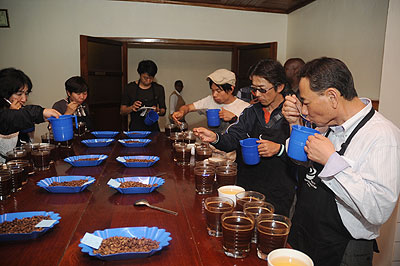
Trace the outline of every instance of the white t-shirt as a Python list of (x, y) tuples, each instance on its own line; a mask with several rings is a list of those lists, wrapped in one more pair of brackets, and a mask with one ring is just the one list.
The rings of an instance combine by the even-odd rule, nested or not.
[(239, 117), (243, 110), (250, 105), (250, 104), (246, 102), (235, 97), (236, 99), (232, 103), (228, 104), (220, 104), (216, 103), (211, 95), (208, 96), (193, 103), (195, 109), (221, 109), (222, 107), (227, 110)]

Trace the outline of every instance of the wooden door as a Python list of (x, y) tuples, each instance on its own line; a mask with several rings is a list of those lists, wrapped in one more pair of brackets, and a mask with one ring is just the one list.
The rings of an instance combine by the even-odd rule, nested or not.
[(251, 85), (248, 75), (249, 68), (260, 60), (269, 58), (276, 60), (277, 56), (277, 42), (272, 42), (270, 43), (257, 44), (251, 45), (237, 46), (233, 48), (232, 57), (232, 69), (237, 75), (237, 79), (236, 88), (239, 89)]
[(88, 97), (88, 101), (91, 118), (93, 121), (94, 130), (114, 130), (118, 131), (125, 130), (127, 125), (126, 117), (122, 117), (119, 112), (122, 92), (127, 82), (127, 47), (126, 43), (118, 41), (101, 38), (91, 37), (80, 35), (81, 63), (81, 76), (87, 81), (89, 88)]

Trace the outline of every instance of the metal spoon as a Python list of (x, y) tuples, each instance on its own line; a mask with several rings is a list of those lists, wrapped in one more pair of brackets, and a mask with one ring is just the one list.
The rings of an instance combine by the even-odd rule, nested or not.
[(137, 200), (134, 204), (136, 206), (145, 206), (161, 211), (171, 214), (175, 215), (179, 215), (178, 214), (177, 212), (166, 209), (159, 207), (148, 204), (150, 203), (145, 199), (139, 199), (141, 200)]

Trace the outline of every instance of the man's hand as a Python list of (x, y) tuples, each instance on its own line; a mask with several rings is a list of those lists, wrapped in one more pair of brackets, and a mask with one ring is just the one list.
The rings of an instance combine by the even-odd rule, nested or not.
[(67, 111), (66, 109), (65, 115), (70, 115), (74, 114), (74, 113), (78, 107), (80, 105), (76, 102), (70, 102), (67, 106)]
[(184, 117), (184, 112), (180, 110), (181, 111), (177, 111), (172, 114), (172, 119), (173, 119), (175, 123), (179, 125), (182, 122), (178, 121)]
[(231, 112), (227, 110), (222, 107), (220, 112), (219, 113), (219, 118), (227, 122), (231, 121), (235, 116), (236, 115)]
[(16, 110), (18, 110), (23, 106), (21, 102), (20, 102), (16, 99), (14, 99), (12, 103), (10, 105), (9, 109)]
[(51, 117), (59, 118), (60, 114), (61, 115), (58, 111), (54, 109), (49, 109), (47, 108), (43, 110), (43, 115), (44, 119), (47, 119)]
[(289, 95), (285, 97), (285, 101), (283, 105), (282, 112), (282, 113), (287, 121), (288, 121), (290, 125), (299, 125), (301, 124), (301, 120), (299, 110), (301, 110), (301, 103), (297, 98), (295, 95)]
[(256, 142), (261, 144), (258, 146), (258, 150), (261, 157), (271, 157), (279, 153), (281, 146), (280, 144), (267, 140), (259, 140)]
[(133, 112), (137, 112), (140, 107), (142, 106), (142, 102), (140, 101), (135, 101), (131, 107)]
[(198, 137), (204, 142), (212, 142), (216, 141), (217, 137), (216, 133), (212, 132), (212, 131), (202, 127), (198, 127), (200, 128), (194, 128), (193, 130), (194, 134)]
[(320, 134), (316, 134), (312, 136), (309, 136), (304, 149), (307, 154), (308, 158), (313, 161), (321, 164), (324, 165), (326, 164), (330, 156), (336, 151), (334, 146), (329, 139)]

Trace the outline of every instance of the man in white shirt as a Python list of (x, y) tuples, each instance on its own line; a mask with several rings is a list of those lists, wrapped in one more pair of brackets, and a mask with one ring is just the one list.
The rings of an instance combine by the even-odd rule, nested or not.
[[(185, 105), (185, 102), (181, 94), (182, 91), (184, 86), (183, 87), (183, 82), (180, 80), (176, 80), (174, 84), (174, 86), (175, 90), (170, 94), (169, 101), (170, 114), (169, 117), (171, 123), (173, 123), (172, 114), (176, 111), (182, 106)], [(184, 121), (183, 117), (180, 121)]]
[(173, 120), (178, 123), (178, 121), (184, 117), (188, 112), (207, 109), (221, 109), (219, 116), (222, 121), (221, 125), (216, 129), (212, 129), (215, 131), (221, 133), (225, 131), (229, 125), (237, 121), (238, 118), (244, 109), (249, 106), (249, 104), (235, 97), (233, 93), (235, 88), (236, 78), (234, 73), (226, 69), (219, 69), (207, 76), (212, 94), (193, 103), (185, 105), (179, 108), (179, 110), (173, 113), (172, 116)]
[(381, 225), (387, 221), (396, 205), (399, 196), (400, 186), (400, 130), (372, 108), (371, 100), (358, 98), (354, 85), (352, 75), (344, 63), (337, 59), (329, 58), (319, 58), (309, 62), (301, 69), (299, 86), (300, 100), (293, 96), (287, 96), (282, 112), (290, 125), (301, 124), (300, 112), (320, 128), (327, 127), (325, 134), (317, 134), (309, 137), (304, 149), (313, 165), (304, 171), (304, 175), (299, 175), (299, 191), (289, 239), (291, 246), (308, 254), (316, 265), (372, 265), (373, 250), (376, 250), (376, 241)]

